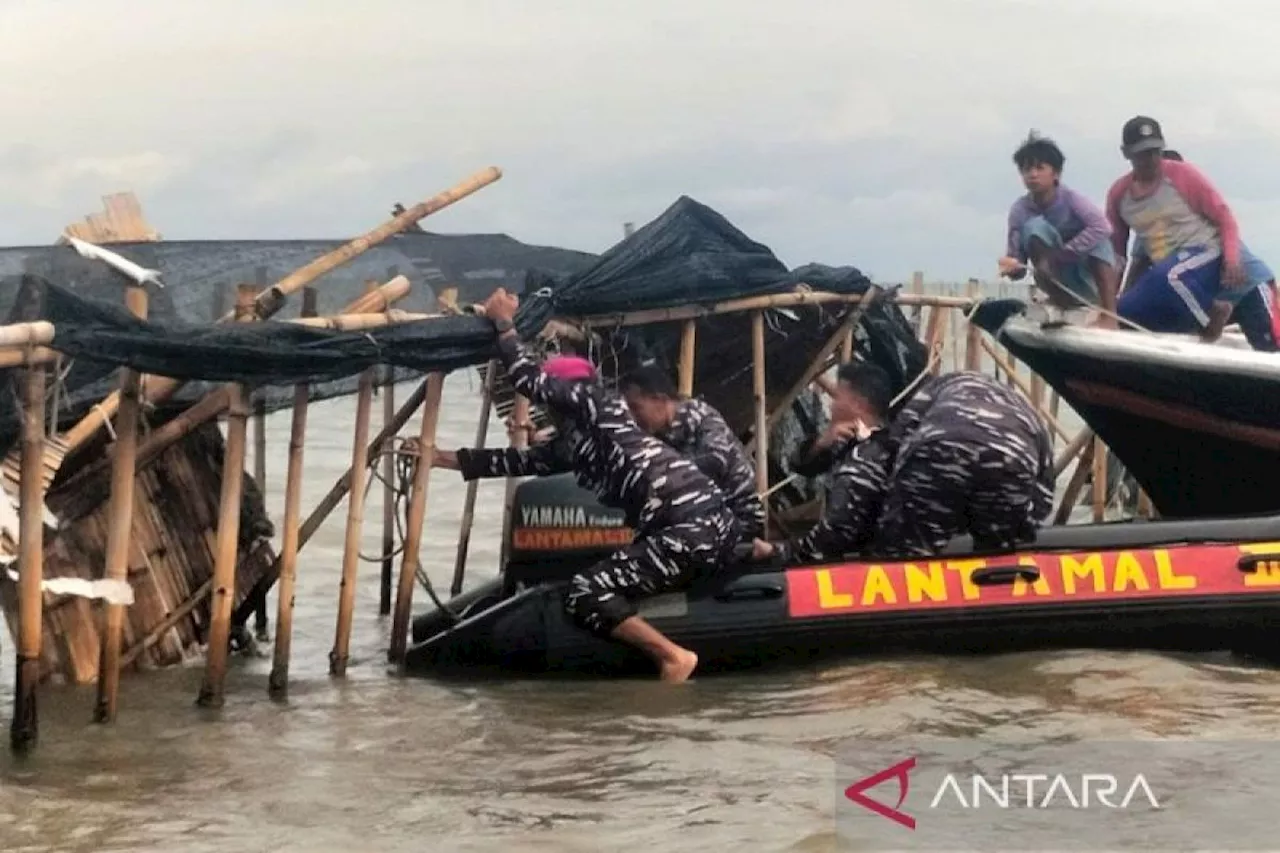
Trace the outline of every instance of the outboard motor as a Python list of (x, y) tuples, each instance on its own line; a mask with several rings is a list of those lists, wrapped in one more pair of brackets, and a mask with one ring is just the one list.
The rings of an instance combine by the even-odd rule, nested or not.
[(633, 541), (633, 531), (626, 526), (624, 514), (618, 510), (601, 506), (592, 494), (577, 485), (572, 473), (530, 479), (520, 484), (515, 491), (510, 524), (507, 563), (504, 569), (504, 596), (520, 585), (529, 586), (546, 581), (565, 580)]

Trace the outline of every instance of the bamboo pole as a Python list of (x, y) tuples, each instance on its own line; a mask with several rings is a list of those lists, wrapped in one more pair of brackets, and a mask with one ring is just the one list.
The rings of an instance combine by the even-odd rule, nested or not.
[(349, 313), (333, 316), (295, 319), (286, 322), (296, 325), (338, 331), (357, 331), (429, 319), (441, 318), (448, 315), (437, 313), (423, 313), (398, 310), (390, 310), (380, 313)]
[[(306, 427), (309, 403), (309, 383), (298, 383), (295, 387), (288, 455), (283, 526), (284, 530), (281, 550), (276, 632), (272, 668), (268, 681), (268, 693), (273, 699), (287, 697), (291, 650), (292, 620), (295, 598), (296, 569), (299, 546), (299, 524)], [(303, 293), (302, 316), (307, 317), (316, 313), (317, 294), (313, 287), (306, 287)]]
[(365, 499), (365, 485), (368, 475), (369, 462), (368, 447), (373, 385), (377, 368), (371, 367), (362, 372), (358, 385), (354, 434), (352, 446), (351, 481), (348, 500), (348, 511), (341, 578), (339, 590), (339, 606), (334, 645), (330, 654), (330, 674), (339, 677), (345, 676), (353, 618)]
[(22, 366), (47, 365), (56, 362), (60, 355), (57, 351), (47, 347), (39, 346), (21, 349), (8, 349), (0, 350), (0, 369)]
[(1081, 430), (1079, 434), (1070, 441), (1055, 461), (1052, 474), (1055, 481), (1059, 478), (1069, 465), (1071, 461), (1081, 454), (1090, 444), (1094, 437), (1093, 432), (1087, 428)]
[[(338, 479), (305, 520), (299, 530), (299, 550), (304, 547), (332, 511), (348, 493), (351, 483), (352, 472), (348, 470)], [(383, 447), (391, 437), (395, 436), (422, 403), (427, 392), (429, 382), (424, 380), (399, 408), (393, 421), (385, 425), (368, 447), (368, 457), (373, 458), (382, 453)], [(278, 578), (281, 566), (278, 556), (263, 577), (258, 580), (250, 594), (236, 610), (233, 619), (247, 618), (249, 602), (266, 594)]]
[[(924, 275), (922, 271), (913, 271), (910, 289), (911, 294), (921, 298), (924, 294)], [(919, 335), (921, 328), (921, 323), (923, 307), (923, 303), (917, 303), (913, 308), (909, 315), (910, 322), (913, 324), (915, 334)]]
[[(462, 588), (471, 535), (474, 523), (475, 505), (478, 493), (479, 479), (473, 479), (468, 483), (456, 552), (454, 572), (450, 590), (451, 595), (458, 596)], [(488, 364), (475, 437), (474, 447), (482, 448), (486, 445), (492, 402), (493, 389), (498, 366), (497, 360), (491, 360)]]
[[(385, 616), (391, 613), (391, 598), (395, 544), (396, 520), (395, 459), (392, 454), (384, 453), (379, 455), (382, 461), (383, 503), (382, 561), (380, 582), (379, 615)], [(382, 422), (384, 428), (394, 420), (395, 414), (395, 370), (394, 366), (388, 365), (385, 369)]]
[(683, 322), (679, 361), (678, 394), (687, 397), (693, 393), (696, 358), (696, 337), (697, 327), (696, 320), (690, 319)]
[[(966, 322), (966, 341), (964, 357), (964, 369), (971, 371), (979, 371), (981, 367), (981, 357), (980, 344), (984, 342), (982, 336), (982, 329), (972, 322)], [(975, 279), (970, 279), (968, 283), (968, 294), (971, 300), (977, 301), (980, 297), (981, 284)]]
[[(804, 372), (780, 399), (772, 412), (768, 414), (764, 431), (758, 430), (745, 448), (749, 453), (753, 450), (758, 437), (771, 431), (802, 392), (820, 375), (827, 369), (828, 363), (836, 350), (849, 340), (868, 307), (872, 304), (880, 290), (878, 286), (872, 284), (864, 293), (862, 299), (848, 312), (838, 328), (828, 339)], [(763, 360), (763, 352), (759, 356)]]
[(946, 328), (947, 317), (951, 312), (936, 306), (931, 309), (926, 326), (926, 345), (928, 356), (927, 368), (931, 375), (937, 376), (941, 372), (944, 345), (943, 338)]
[[(530, 401), (522, 395), (516, 394), (512, 410), (508, 432), (509, 442), (513, 448), (522, 449), (528, 445), (529, 431), (523, 428), (530, 419)], [(499, 566), (505, 566), (508, 558), (510, 546), (510, 533), (517, 481), (515, 476), (507, 476), (505, 484), (504, 507), (504, 516), (501, 540)]]
[(427, 393), (423, 404), (420, 433), (418, 441), (419, 457), (416, 464), (409, 506), (407, 528), (393, 617), (389, 654), (389, 660), (398, 663), (402, 662), (406, 651), (414, 582), (419, 563), (419, 556), (428, 496), (430, 474), (434, 461), (436, 435), (444, 378), (444, 373), (431, 373), (427, 381)]
[[(798, 290), (794, 292), (743, 298), (708, 304), (685, 305), (620, 313), (593, 315), (577, 318), (559, 317), (555, 319), (566, 321), (573, 320), (580, 325), (611, 327), (643, 325), (773, 308), (859, 302), (864, 293), (837, 293), (815, 290)], [(905, 294), (898, 292), (893, 295), (893, 301), (902, 306), (925, 305), (947, 308), (969, 309), (973, 301), (964, 297)]]
[[(1004, 369), (1006, 374), (1010, 379), (1010, 385), (1016, 388), (1025, 397), (1030, 401), (1030, 390), (1021, 377), (1017, 376), (1007, 358), (996, 350), (994, 346), (983, 337), (980, 341), (981, 346), (991, 357), (996, 365)], [(1070, 442), (1072, 438), (1056, 419), (1041, 409), (1036, 409), (1037, 412), (1053, 432), (1061, 436), (1064, 441)]]
[[(138, 446), (137, 466), (139, 471), (171, 446), (226, 410), (230, 399), (230, 390), (225, 386), (212, 392), (161, 426), (150, 431)], [(364, 294), (346, 307), (343, 312), (364, 312), (377, 310), (380, 305), (384, 307), (408, 295), (409, 281), (400, 277), (384, 284), (375, 295)], [(111, 449), (104, 456), (75, 474), (67, 483), (69, 488), (75, 480), (87, 480), (96, 476), (98, 471), (110, 463)], [(150, 390), (145, 384), (147, 376), (143, 375), (144, 390)], [(149, 402), (156, 403), (155, 399), (148, 396)]]
[(1151, 519), (1155, 514), (1153, 503), (1149, 495), (1145, 490), (1140, 488), (1137, 503), (1137, 516), (1144, 519)]
[[(267, 319), (281, 308), (288, 296), (341, 265), (346, 263), (424, 218), (476, 192), (501, 178), (502, 174), (498, 168), (490, 167), (474, 174), (458, 184), (400, 213), (390, 220), (361, 236), (295, 270), (260, 293), (255, 299), (251, 309), (258, 319)], [(119, 403), (119, 395), (111, 395), (62, 437), (69, 454), (87, 442), (114, 413)], [(147, 398), (158, 403), (166, 400), (183, 385), (182, 381), (157, 377), (157, 387), (152, 389), (148, 377), (143, 379)], [(218, 319), (219, 324), (233, 319), (234, 311)], [(64, 454), (52, 467), (59, 468)]]
[(1108, 471), (1106, 447), (1100, 439), (1095, 438), (1092, 462), (1092, 474), (1093, 520), (1096, 524), (1104, 521), (1107, 502), (1107, 477)]
[(21, 753), (34, 746), (38, 739), (37, 691), (39, 682), (42, 634), (43, 596), (41, 587), (43, 570), (43, 453), (45, 410), (46, 367), (38, 365), (27, 370), (24, 379), (19, 518), (18, 642), (13, 718), (11, 722), (11, 747)]
[[(254, 479), (260, 492), (265, 495), (267, 478), (266, 461), (267, 454), (266, 433), (266, 401), (263, 392), (259, 391), (253, 395), (252, 406), (253, 414), (252, 418), (254, 450)], [(255, 612), (255, 636), (258, 641), (265, 642), (268, 638), (267, 601), (263, 599)], [(259, 273), (265, 275), (265, 270), (260, 268)]]
[[(755, 433), (753, 440), (755, 447), (756, 479), (757, 493), (763, 496), (768, 492), (768, 474), (769, 426), (767, 404), (764, 322), (764, 314), (762, 310), (752, 313), (753, 387), (753, 393), (755, 401)], [(764, 524), (762, 538), (768, 539), (770, 529), (769, 502), (766, 496), (764, 500)]]
[[(226, 446), (224, 457), (216, 546), (217, 550), (213, 576), (210, 622), (204, 678), (196, 701), (199, 706), (217, 708), (223, 705), (232, 606), (234, 598), (248, 412), (245, 399), (245, 390), (239, 383), (229, 383), (228, 388), (230, 393)], [(237, 289), (236, 312), (237, 322), (255, 322), (253, 285), (241, 285)]]
[(40, 346), (47, 346), (54, 341), (56, 329), (53, 323), (46, 321), (31, 321), (0, 325), (0, 348), (14, 348), (27, 349)]
[(1064, 524), (1069, 520), (1072, 509), (1079, 500), (1080, 495), (1090, 470), (1096, 444), (1090, 441), (1086, 446), (1078, 461), (1073, 475), (1066, 488), (1054, 518), (1054, 525), (1060, 525)]
[[(123, 581), (128, 577), (129, 549), (132, 530), (140, 402), (140, 375), (135, 369), (123, 368), (120, 378), (121, 403), (117, 417), (115, 451), (112, 455), (112, 472), (108, 513), (108, 533), (105, 558), (104, 578)], [(98, 677), (97, 700), (93, 720), (102, 723), (114, 723), (117, 713), (124, 606), (107, 602), (105, 606), (105, 622)], [(140, 318), (148, 315), (148, 295), (144, 285), (133, 284), (126, 289), (126, 306), (131, 313)]]

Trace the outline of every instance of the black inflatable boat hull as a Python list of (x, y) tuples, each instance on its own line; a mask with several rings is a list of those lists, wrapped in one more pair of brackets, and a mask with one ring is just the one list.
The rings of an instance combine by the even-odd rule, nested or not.
[[(1134, 648), (1198, 651), (1233, 649), (1275, 659), (1275, 629), (1280, 626), (1280, 516), (1217, 521), (1130, 523), (1049, 528), (1032, 550), (1008, 555), (973, 555), (960, 540), (936, 559), (910, 562), (857, 562), (750, 570), (732, 569), (687, 591), (641, 602), (640, 610), (657, 628), (700, 655), (700, 672), (813, 660), (829, 656), (909, 651), (979, 653), (1055, 647)], [(543, 583), (507, 595), (498, 581), (472, 592), (460, 622), (438, 611), (418, 617), (405, 663), (408, 672), (422, 674), (488, 669), (528, 673), (567, 671), (605, 675), (652, 672), (652, 663), (629, 647), (589, 636), (570, 624), (562, 609), (563, 581)]]

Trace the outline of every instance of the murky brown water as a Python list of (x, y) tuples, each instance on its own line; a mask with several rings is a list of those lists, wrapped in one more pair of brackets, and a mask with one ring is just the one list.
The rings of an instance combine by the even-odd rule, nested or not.
[[(278, 705), (265, 695), (270, 659), (234, 658), (225, 709), (211, 713), (194, 707), (202, 665), (124, 678), (119, 720), (113, 727), (91, 724), (94, 688), (50, 688), (41, 693), (41, 745), (24, 761), (0, 748), (0, 848), (9, 851), (468, 851), (739, 850), (818, 853), (835, 847), (833, 753), (849, 740), (922, 734), (992, 737), (1013, 730), (1044, 737), (1213, 736), (1273, 737), (1280, 733), (1280, 673), (1223, 658), (1099, 653), (1023, 654), (977, 660), (864, 660), (799, 671), (708, 678), (674, 689), (646, 681), (459, 684), (400, 678), (385, 663), (387, 623), (377, 616), (379, 566), (362, 564), (350, 667), (345, 681), (326, 675), (335, 622), (345, 504), (303, 551), (298, 588), (290, 700)], [(313, 405), (308, 443), (305, 514), (348, 466), (353, 400)], [(433, 478), (424, 556), (438, 590), (448, 587), (464, 489), (443, 471)], [(503, 484), (482, 484), (468, 586), (491, 575), (497, 556)], [(477, 400), (475, 377), (458, 373), (448, 382), (440, 443), (447, 448), (472, 441)], [(286, 411), (269, 419), (268, 506), (280, 518), (289, 417)], [(378, 553), (381, 533), (380, 487), (374, 486), (366, 513), (364, 552)], [(12, 703), (12, 645), (5, 642), (0, 692), (6, 726)], [(429, 606), (419, 588), (416, 611)]]

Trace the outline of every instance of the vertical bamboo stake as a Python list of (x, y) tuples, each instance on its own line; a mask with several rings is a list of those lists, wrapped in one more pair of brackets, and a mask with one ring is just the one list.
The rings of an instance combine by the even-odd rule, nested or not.
[[(115, 580), (127, 580), (134, 499), (140, 400), (140, 373), (125, 366), (120, 375), (120, 402), (115, 430), (117, 438), (113, 457), (108, 516), (108, 533), (105, 558), (104, 577)], [(114, 722), (117, 714), (124, 612), (123, 605), (107, 603), (105, 607), (105, 622), (100, 654), (97, 697), (93, 720), (102, 723)], [(148, 311), (148, 296), (145, 286), (133, 284), (126, 289), (126, 305), (129, 311), (139, 318), (146, 318)]]
[(339, 607), (334, 646), (330, 654), (330, 675), (345, 676), (353, 616), (365, 501), (365, 486), (368, 475), (368, 451), (373, 381), (378, 367), (370, 367), (361, 373), (357, 394), (356, 419), (352, 449), (351, 478), (342, 571), (339, 594)]
[[(394, 556), (396, 519), (395, 459), (393, 454), (383, 452), (382, 457), (382, 477), (384, 481), (383, 506), (382, 558), (380, 583), (379, 616), (390, 615)], [(389, 364), (385, 368), (385, 384), (383, 390), (383, 405), (382, 424), (384, 428), (395, 419), (395, 367)]]
[[(966, 323), (967, 331), (964, 359), (965, 370), (974, 371), (980, 371), (982, 358), (981, 343), (981, 329), (975, 323)], [(981, 288), (978, 280), (970, 278), (968, 282), (967, 294), (970, 299), (976, 301), (981, 297)]]
[[(205, 675), (197, 699), (197, 704), (204, 707), (220, 708), (224, 703), (224, 688), (229, 648), (230, 622), (234, 596), (247, 430), (248, 409), (244, 387), (238, 383), (228, 383), (230, 401), (227, 412), (228, 433), (224, 458), (217, 532), (217, 551), (214, 569)], [(255, 318), (253, 285), (238, 285), (236, 296), (236, 322), (253, 322)]]
[(1107, 455), (1106, 448), (1101, 439), (1095, 438), (1092, 462), (1092, 471), (1093, 483), (1092, 487), (1093, 501), (1093, 519), (1095, 523), (1101, 523), (1104, 519), (1107, 500)]
[(428, 387), (423, 406), (418, 446), (420, 455), (415, 469), (409, 509), (406, 536), (394, 610), (389, 659), (397, 664), (403, 660), (406, 650), (414, 580), (418, 565), (428, 494), (430, 472), (434, 461), (436, 435), (444, 378), (444, 373), (432, 373), (428, 378)]
[[(268, 681), (268, 694), (275, 699), (287, 696), (291, 650), (292, 618), (295, 601), (296, 569), (300, 537), (301, 486), (310, 388), (307, 383), (298, 383), (295, 387), (288, 455), (285, 496), (283, 541), (281, 550), (276, 633), (272, 668)], [(304, 288), (301, 316), (311, 317), (317, 314), (317, 291), (311, 286)]]
[[(253, 406), (254, 472), (254, 478), (261, 493), (265, 496), (267, 485), (266, 459), (267, 455), (265, 422), (266, 416), (266, 397), (260, 392), (254, 395)], [(255, 635), (258, 640), (265, 641), (268, 636), (267, 604), (264, 596), (259, 607), (255, 612)], [(256, 271), (256, 283), (255, 301), (267, 285), (267, 271), (265, 267), (259, 266)]]
[[(912, 273), (911, 293), (922, 297), (924, 293), (924, 275), (922, 271), (916, 271)], [(914, 325), (914, 330), (917, 336), (920, 334), (922, 326), (922, 318), (923, 306), (918, 305), (911, 308), (910, 321)]]
[[(763, 496), (768, 492), (768, 427), (764, 327), (764, 311), (755, 311), (752, 316), (753, 382), (753, 389), (755, 404), (756, 487), (759, 494)], [(769, 537), (769, 501), (767, 496), (764, 500), (764, 523), (763, 538)]]
[[(515, 398), (511, 418), (512, 427), (509, 431), (509, 441), (512, 447), (521, 449), (527, 446), (529, 435), (521, 426), (528, 422), (530, 417), (530, 401), (518, 393)], [(505, 566), (509, 554), (510, 542), (509, 534), (517, 481), (516, 477), (507, 477), (505, 486), (504, 509), (504, 518), (500, 549), (500, 566)]]
[(43, 467), (46, 366), (38, 363), (25, 370), (24, 386), (22, 446), (20, 469), (18, 619), (19, 640), (17, 653), (14, 715), (11, 724), (11, 747), (17, 751), (25, 751), (35, 744), (38, 738), (37, 690), (40, 674), (43, 596), (41, 586), (43, 570)]
[[(391, 614), (396, 524), (395, 455), (384, 451), (382, 455), (383, 510), (382, 556), (379, 597), (379, 617)], [(395, 418), (395, 394), (394, 390), (396, 371), (395, 366), (387, 365), (385, 371), (382, 423), (384, 430)], [(398, 267), (392, 264), (387, 271), (388, 278), (394, 278), (399, 274)], [(388, 303), (386, 307), (389, 312), (392, 306)]]
[(694, 377), (696, 353), (696, 320), (691, 319), (684, 321), (681, 338), (678, 385), (678, 393), (684, 396), (691, 396), (694, 383)]
[[(474, 479), (468, 482), (456, 553), (454, 572), (450, 590), (451, 594), (455, 596), (461, 592), (474, 520), (475, 505), (478, 493), (479, 479)], [(488, 363), (476, 433), (474, 447), (482, 447), (486, 445), (492, 400), (493, 388), (498, 367), (497, 360), (492, 360)]]

